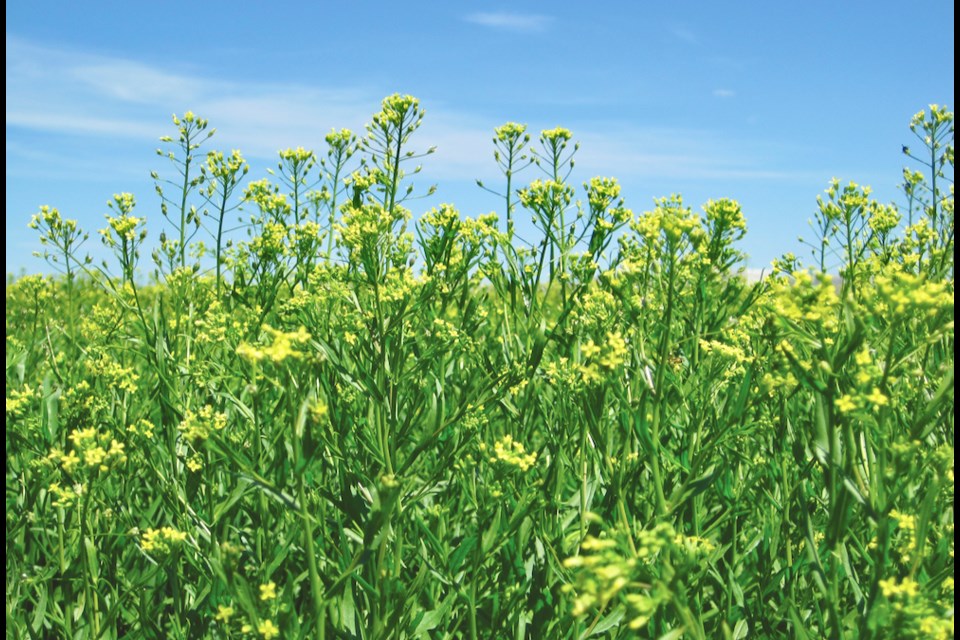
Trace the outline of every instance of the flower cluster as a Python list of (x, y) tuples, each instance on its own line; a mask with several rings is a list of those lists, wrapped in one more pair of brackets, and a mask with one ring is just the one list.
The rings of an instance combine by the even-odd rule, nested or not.
[(298, 347), (308, 342), (312, 336), (302, 326), (293, 332), (285, 332), (264, 324), (263, 331), (270, 339), (270, 344), (266, 345), (255, 346), (248, 343), (241, 343), (237, 349), (237, 354), (242, 358), (251, 362), (259, 362), (264, 360), (279, 363), (289, 358), (297, 359), (302, 358), (306, 353)]
[(220, 412), (215, 412), (213, 406), (205, 405), (197, 411), (187, 410), (178, 428), (185, 438), (192, 442), (202, 441), (208, 439), (212, 433), (222, 431), (227, 425), (227, 414)]
[(187, 533), (168, 526), (165, 526), (158, 529), (149, 528), (141, 534), (140, 547), (145, 551), (157, 555), (167, 555), (182, 544), (187, 538)]
[[(489, 462), (494, 463), (500, 463), (509, 467), (513, 467), (523, 472), (527, 471), (535, 465), (537, 460), (537, 456), (536, 452), (527, 452), (524, 446), (521, 442), (514, 440), (512, 436), (508, 434), (494, 443), (492, 454), (489, 458)], [(481, 445), (481, 451), (485, 447)]]
[(73, 475), (81, 468), (106, 472), (115, 466), (126, 462), (125, 445), (112, 438), (110, 432), (100, 433), (94, 426), (82, 429), (75, 430), (68, 436), (73, 445), (69, 452), (65, 452), (57, 448), (52, 449), (45, 459), (52, 464), (59, 465), (64, 472)]

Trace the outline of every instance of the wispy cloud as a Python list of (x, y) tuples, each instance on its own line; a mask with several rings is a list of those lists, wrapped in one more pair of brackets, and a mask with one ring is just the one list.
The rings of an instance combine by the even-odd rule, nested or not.
[(671, 32), (675, 38), (687, 44), (694, 45), (699, 44), (699, 38), (693, 31), (685, 27), (678, 27), (671, 28)]
[(198, 78), (192, 78), (164, 72), (139, 62), (110, 60), (102, 61), (90, 60), (70, 69), (69, 74), (82, 84), (109, 97), (126, 102), (143, 103), (153, 103), (174, 95), (190, 100), (203, 94), (204, 83)]
[[(7, 35), (7, 127), (59, 135), (90, 136), (106, 140), (136, 139), (152, 149), (160, 136), (171, 132), (170, 114), (191, 110), (208, 119), (219, 131), (211, 144), (219, 148), (240, 148), (249, 159), (273, 160), (278, 149), (303, 145), (323, 149), (323, 137), (333, 127), (346, 127), (362, 134), (364, 124), (379, 107), (381, 88), (357, 86), (319, 88), (295, 83), (243, 82), (226, 78), (211, 79), (194, 71), (164, 70), (138, 61), (39, 46)], [(565, 122), (584, 145), (577, 157), (578, 175), (612, 175), (644, 179), (758, 179), (785, 178), (785, 173), (769, 167), (770, 151), (700, 130), (642, 128), (630, 123)], [(456, 105), (421, 96), (430, 113), (414, 142), (417, 151), (436, 145), (437, 153), (425, 161), (425, 181), (489, 179), (497, 177), (490, 140), (494, 127), (503, 123)], [(492, 24), (541, 24), (547, 17), (507, 14), (475, 14), (500, 17), (488, 21)], [(535, 138), (539, 127), (554, 126), (553, 122), (530, 124)]]
[(157, 125), (131, 120), (98, 117), (87, 115), (71, 115), (63, 112), (8, 108), (6, 115), (6, 125), (46, 131), (75, 134), (105, 134), (109, 136), (138, 137), (156, 137)]
[(578, 154), (577, 166), (591, 173), (615, 170), (619, 177), (649, 180), (712, 180), (741, 179), (746, 180), (797, 179), (802, 173), (795, 171), (788, 172), (769, 166), (772, 153), (767, 144), (730, 139), (709, 130), (648, 127), (623, 124), (612, 128), (599, 129), (591, 126), (576, 137), (582, 141), (582, 148)]
[(718, 88), (713, 90), (712, 95), (719, 98), (730, 98), (734, 97), (737, 93), (733, 90), (724, 88)]
[(199, 73), (168, 71), (137, 61), (41, 46), (7, 35), (6, 126), (60, 134), (153, 140), (168, 132), (170, 115), (191, 110), (208, 119), (223, 132), (216, 139), (242, 147), (247, 154), (272, 156), (278, 149), (322, 139), (331, 127), (362, 129), (365, 116), (375, 111), (382, 96), (371, 88), (321, 88), (290, 84), (240, 82), (227, 79), (210, 79)]
[(464, 19), (469, 22), (483, 26), (499, 29), (520, 32), (539, 32), (545, 30), (553, 20), (552, 16), (537, 14), (526, 14), (506, 12), (478, 12), (467, 15)]

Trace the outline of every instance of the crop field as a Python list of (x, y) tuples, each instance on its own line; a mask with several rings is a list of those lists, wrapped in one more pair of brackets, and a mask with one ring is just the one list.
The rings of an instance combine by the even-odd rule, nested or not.
[[(676, 195), (660, 198), (646, 211), (628, 209), (612, 177), (569, 183), (576, 142), (565, 128), (532, 133), (514, 122), (495, 129), (492, 148), (503, 182), (480, 186), (503, 195), (499, 212), (467, 218), (452, 205), (417, 211), (417, 165), (432, 151), (416, 146), (424, 112), (416, 98), (388, 96), (362, 135), (334, 130), (320, 153), (299, 148), (282, 151), (270, 177), (254, 180), (240, 151), (216, 152), (209, 123), (190, 112), (175, 118), (153, 174), (164, 207), (148, 224), (130, 193), (115, 195), (104, 229), (90, 233), (49, 205), (31, 219), (54, 275), (8, 277), (6, 292), (6, 628), (10, 638), (578, 639), (583, 638), (953, 638), (954, 627), (954, 113), (934, 104), (910, 121), (900, 204), (879, 204), (864, 186), (834, 180), (816, 202), (807, 256), (783, 255), (760, 282), (748, 282), (738, 244), (747, 229), (738, 202), (718, 199), (693, 208)], [(104, 243), (112, 259), (88, 259), (88, 243)], [(537, 233), (522, 238), (516, 221), (532, 222)]]

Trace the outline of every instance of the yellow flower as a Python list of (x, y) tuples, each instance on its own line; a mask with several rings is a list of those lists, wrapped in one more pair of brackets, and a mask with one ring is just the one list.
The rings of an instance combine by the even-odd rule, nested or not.
[(271, 620), (265, 620), (259, 624), (258, 631), (265, 640), (270, 640), (279, 636), (280, 631)]
[(60, 460), (63, 470), (68, 473), (72, 473), (76, 466), (79, 464), (80, 460), (75, 451), (72, 451), (68, 454), (61, 456)]
[(218, 605), (218, 612), (215, 617), (216, 620), (224, 623), (228, 623), (230, 618), (235, 614), (235, 609), (230, 606)]
[(883, 596), (889, 598), (896, 598), (901, 596), (912, 597), (918, 595), (919, 591), (919, 584), (910, 578), (905, 578), (902, 582), (898, 582), (895, 578), (889, 578), (880, 581), (879, 583)]
[(494, 444), (494, 456), (490, 457), (492, 462), (500, 462), (517, 467), (522, 471), (527, 471), (536, 464), (537, 453), (527, 453), (523, 444), (513, 439), (511, 435), (507, 435)]
[(270, 582), (260, 585), (260, 600), (266, 601), (271, 600), (276, 598), (276, 585), (272, 580)]
[(601, 348), (593, 342), (592, 338), (585, 344), (581, 346), (581, 351), (585, 359), (591, 359), (601, 351)]
[(178, 428), (188, 440), (195, 441), (208, 439), (213, 431), (222, 431), (227, 425), (227, 415), (222, 412), (215, 412), (212, 406), (206, 405), (197, 411), (187, 410)]
[(173, 547), (186, 540), (187, 534), (171, 527), (163, 527), (159, 529), (148, 528), (141, 536), (141, 548), (145, 551), (152, 552), (160, 554), (169, 553)]
[(846, 393), (835, 401), (836, 408), (842, 413), (849, 413), (857, 408), (857, 404), (853, 398)]
[(263, 331), (271, 337), (272, 341), (270, 345), (259, 347), (246, 343), (241, 343), (236, 351), (239, 356), (251, 362), (256, 362), (266, 359), (278, 363), (288, 358), (302, 358), (303, 352), (295, 349), (294, 344), (303, 344), (309, 341), (311, 337), (304, 327), (300, 327), (294, 332), (287, 333), (273, 328), (264, 324)]
[(889, 402), (888, 397), (881, 392), (879, 388), (874, 387), (871, 393), (865, 397), (870, 402), (876, 407), (886, 406)]

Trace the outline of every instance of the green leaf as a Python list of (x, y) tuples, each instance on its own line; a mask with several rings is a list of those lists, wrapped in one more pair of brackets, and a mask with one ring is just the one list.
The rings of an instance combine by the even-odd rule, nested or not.
[(88, 568), (90, 578), (92, 582), (92, 586), (96, 588), (99, 581), (99, 566), (97, 550), (92, 539), (88, 536), (84, 536), (83, 540)]
[(626, 614), (626, 610), (624, 606), (619, 606), (602, 618), (594, 627), (590, 636), (599, 636), (611, 629), (620, 625)]
[(501, 519), (501, 510), (497, 509), (493, 517), (489, 526), (483, 535), (481, 547), (482, 554), (486, 555), (494, 546), (498, 539), (500, 534), (499, 530)]
[(458, 573), (467, 556), (471, 554), (478, 542), (478, 536), (473, 535), (464, 538), (450, 557), (449, 567), (452, 574)]

